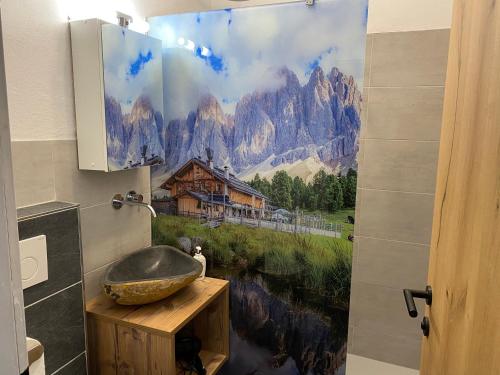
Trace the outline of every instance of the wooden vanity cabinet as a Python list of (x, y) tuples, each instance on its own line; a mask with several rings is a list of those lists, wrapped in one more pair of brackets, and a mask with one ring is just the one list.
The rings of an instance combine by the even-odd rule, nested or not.
[(87, 304), (87, 317), (89, 373), (95, 375), (169, 375), (183, 374), (177, 368), (175, 358), (175, 336), (183, 328), (189, 325), (194, 334), (202, 341), (202, 351), (200, 355), (208, 375), (216, 374), (229, 356), (229, 283), (225, 280), (207, 278), (198, 280), (167, 299), (149, 305), (137, 306), (119, 306), (103, 295), (94, 299)]

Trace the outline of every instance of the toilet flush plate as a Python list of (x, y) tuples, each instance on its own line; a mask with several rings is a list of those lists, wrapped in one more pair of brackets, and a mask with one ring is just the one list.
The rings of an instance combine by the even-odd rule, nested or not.
[(36, 237), (30, 238), (19, 242), (21, 263), (22, 288), (25, 289), (48, 280), (47, 246), (46, 241), (46, 235), (41, 235)]

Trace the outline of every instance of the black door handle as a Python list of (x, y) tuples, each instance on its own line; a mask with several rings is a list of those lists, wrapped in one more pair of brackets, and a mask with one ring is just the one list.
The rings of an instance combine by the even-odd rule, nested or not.
[(425, 291), (420, 290), (404, 289), (403, 291), (405, 299), (406, 304), (410, 317), (414, 318), (418, 316), (418, 312), (415, 303), (414, 298), (420, 298), (425, 299), (427, 305), (431, 306), (432, 302), (432, 288), (429, 286), (427, 286)]
[(424, 317), (421, 323), (421, 328), (424, 336), (427, 337), (429, 336), (430, 330), (430, 322), (428, 317)]

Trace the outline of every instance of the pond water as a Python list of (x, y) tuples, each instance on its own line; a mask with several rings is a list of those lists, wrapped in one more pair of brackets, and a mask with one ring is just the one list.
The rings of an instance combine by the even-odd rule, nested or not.
[(209, 267), (208, 276), (224, 278), (230, 281), (231, 316), (231, 358), (221, 371), (220, 375), (344, 375), (347, 348), (348, 310), (334, 307), (330, 297), (318, 295), (314, 290), (307, 290), (298, 285), (291, 278), (271, 276), (264, 274), (233, 270), (225, 268)]

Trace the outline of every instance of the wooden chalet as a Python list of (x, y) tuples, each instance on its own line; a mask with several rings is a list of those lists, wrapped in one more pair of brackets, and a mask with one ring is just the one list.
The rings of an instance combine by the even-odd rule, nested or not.
[(166, 181), (162, 184), (160, 188), (170, 191), (170, 196), (175, 200), (177, 215), (192, 216), (225, 217), (238, 217), (242, 216), (256, 218), (262, 217), (265, 208), (267, 197), (230, 173), (227, 167), (223, 169), (213, 166), (211, 159), (206, 162), (198, 158), (193, 158), (181, 167)]

